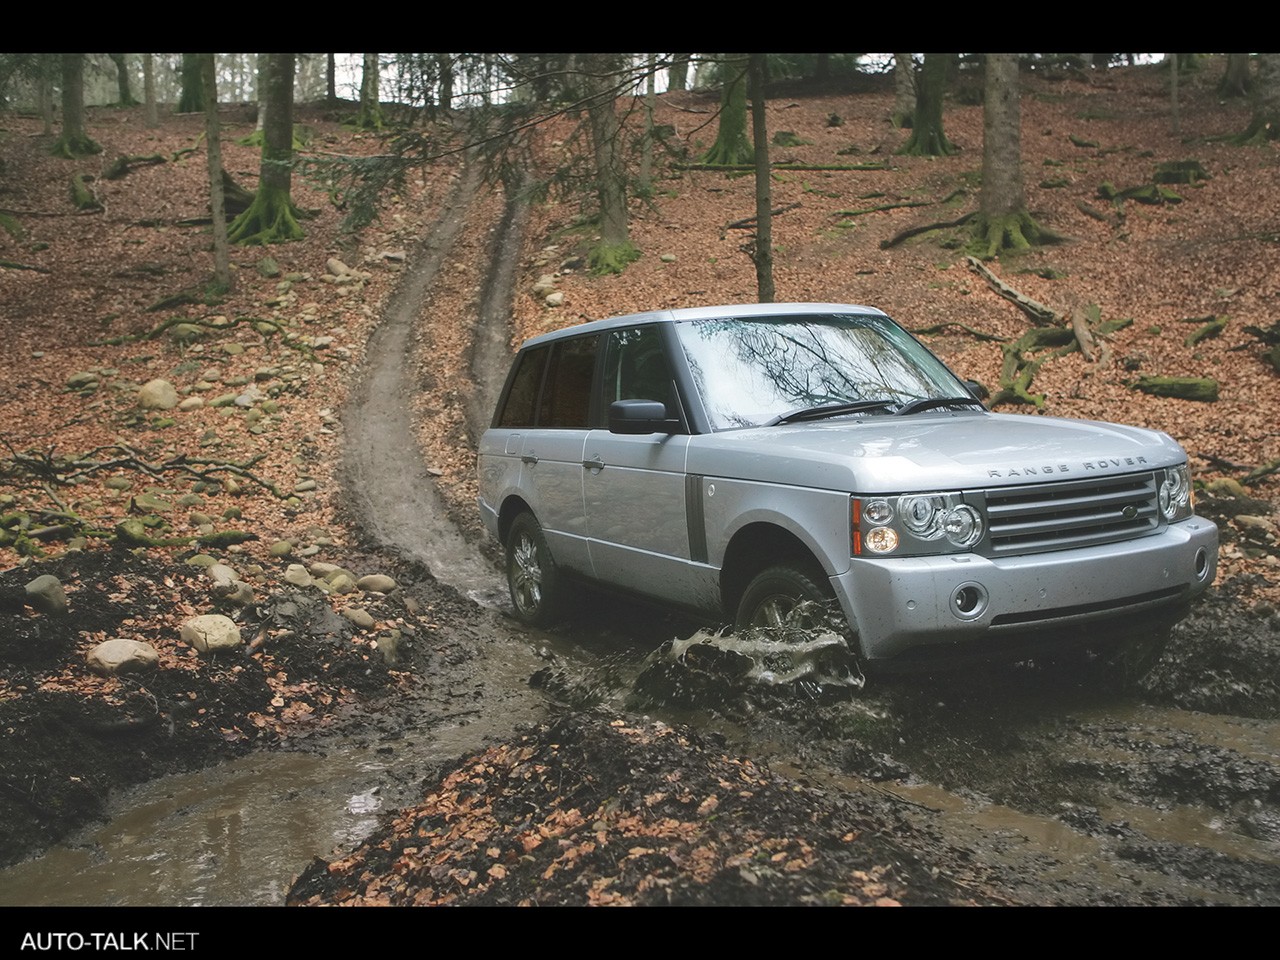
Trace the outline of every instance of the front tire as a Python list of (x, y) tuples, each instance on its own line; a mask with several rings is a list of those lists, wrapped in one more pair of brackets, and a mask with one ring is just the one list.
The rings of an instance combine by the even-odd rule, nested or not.
[(516, 516), (509, 531), (506, 547), (506, 570), (510, 595), (517, 619), (528, 625), (542, 627), (554, 622), (561, 602), (561, 577), (546, 542), (541, 526), (533, 515), (526, 512)]
[[(767, 568), (752, 579), (744, 591), (738, 606), (735, 622), (738, 629), (752, 627), (780, 628), (786, 625), (795, 608), (805, 601), (812, 601), (823, 609), (835, 598), (824, 578), (806, 568), (785, 564)], [(802, 623), (798, 626), (808, 626), (812, 624)]]

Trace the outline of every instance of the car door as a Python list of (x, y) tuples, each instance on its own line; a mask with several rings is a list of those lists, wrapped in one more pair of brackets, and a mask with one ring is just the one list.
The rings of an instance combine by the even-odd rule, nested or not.
[[(689, 436), (683, 432), (624, 436), (599, 427), (588, 432), (583, 452), (583, 483), (589, 547), (596, 578), (608, 583), (682, 603), (697, 605), (696, 589), (683, 574), (690, 561), (688, 522), (686, 515), (685, 466)], [(602, 417), (606, 417), (609, 404), (618, 400), (656, 400), (667, 405), (669, 417), (678, 417), (679, 403), (666, 351), (657, 326), (618, 329), (605, 335), (600, 391)]]
[(534, 428), (524, 432), (520, 448), (521, 466), (520, 486), (542, 528), (552, 555), (559, 566), (591, 576), (593, 570), (587, 542), (583, 492), (583, 450), (590, 422), (592, 391), (599, 335), (558, 340), (553, 346), (536, 412)]

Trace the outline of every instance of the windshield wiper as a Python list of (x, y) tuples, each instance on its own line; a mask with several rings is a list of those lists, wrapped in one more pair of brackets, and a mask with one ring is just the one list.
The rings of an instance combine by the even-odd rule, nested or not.
[(884, 409), (894, 405), (895, 401), (887, 400), (862, 400), (849, 402), (830, 404), (801, 408), (776, 417), (766, 422), (761, 426), (773, 426), (797, 421), (816, 420), (851, 413)]
[(892, 412), (895, 416), (910, 415), (925, 410), (949, 406), (975, 406), (986, 407), (981, 401), (971, 396), (960, 396), (958, 397), (947, 397), (921, 398), (903, 403)]

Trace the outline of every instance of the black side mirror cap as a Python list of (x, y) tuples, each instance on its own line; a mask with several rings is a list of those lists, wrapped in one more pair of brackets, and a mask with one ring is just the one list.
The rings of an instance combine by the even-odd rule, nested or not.
[(670, 434), (679, 431), (680, 421), (668, 418), (666, 406), (661, 402), (649, 400), (634, 399), (617, 401), (610, 404), (609, 411), (609, 431), (616, 434), (639, 435), (658, 433)]

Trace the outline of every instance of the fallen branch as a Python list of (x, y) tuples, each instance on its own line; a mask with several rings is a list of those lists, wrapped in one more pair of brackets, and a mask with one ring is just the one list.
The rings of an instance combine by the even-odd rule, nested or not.
[(930, 335), (939, 333), (947, 327), (958, 327), (980, 340), (994, 342), (1005, 342), (1007, 338), (983, 332), (967, 325), (956, 321), (947, 321), (927, 327), (911, 329), (910, 333), (922, 335)]
[(1065, 320), (1062, 316), (1050, 308), (1021, 293), (998, 278), (975, 257), (967, 256), (965, 260), (972, 270), (984, 278), (998, 294), (1016, 305), (1038, 326), (1062, 325)]
[(972, 220), (977, 216), (977, 212), (970, 212), (955, 220), (934, 223), (906, 229), (902, 231), (889, 240), (881, 241), (880, 249), (889, 249), (915, 236), (936, 230), (958, 227)]
[[(795, 170), (800, 171), (880, 171), (892, 169), (887, 162), (874, 162), (866, 164), (802, 164), (782, 163), (772, 164), (771, 169), (777, 171)], [(691, 171), (732, 172), (754, 173), (755, 167), (751, 164), (730, 164), (689, 163), (673, 165), (675, 169)]]
[(886, 204), (855, 210), (841, 210), (832, 212), (831, 216), (852, 217), (874, 212), (879, 212), (902, 208), (910, 208), (934, 205), (935, 201), (911, 201), (905, 202)]
[(0, 259), (0, 268), (19, 270), (27, 270), (50, 275), (53, 271), (47, 268), (36, 265), (27, 264), (6, 260)]
[(1241, 480), (1242, 483), (1253, 483), (1273, 473), (1280, 473), (1280, 457), (1273, 460), (1254, 469)]
[[(722, 240), (729, 229), (742, 229), (754, 227), (757, 221), (757, 216), (753, 216), (729, 223), (722, 228), (720, 236)], [(771, 216), (776, 216), (788, 211), (802, 206), (802, 202), (794, 202), (783, 207), (776, 208), (770, 211)]]
[[(18, 452), (7, 439), (0, 438), (0, 442), (10, 451), (10, 459), (0, 462), (0, 477), (8, 481), (26, 480), (34, 484), (42, 484), (65, 513), (68, 509), (54, 496), (51, 488), (67, 486), (98, 474), (123, 469), (160, 479), (167, 474), (175, 474), (207, 482), (222, 483), (225, 479), (218, 474), (227, 474), (245, 479), (267, 490), (280, 499), (286, 499), (290, 494), (282, 491), (274, 483), (259, 476), (251, 469), (265, 457), (265, 452), (243, 462), (192, 458), (182, 454), (158, 463), (146, 460), (140, 452), (123, 444), (106, 445), (92, 449), (80, 457), (68, 459), (56, 457), (52, 448), (45, 452), (30, 450)], [(96, 459), (103, 453), (115, 454), (106, 459)]]
[(138, 166), (161, 164), (167, 161), (164, 157), (158, 154), (144, 156), (140, 155), (131, 156), (121, 155), (106, 168), (102, 175), (103, 179), (112, 180), (121, 179)]

